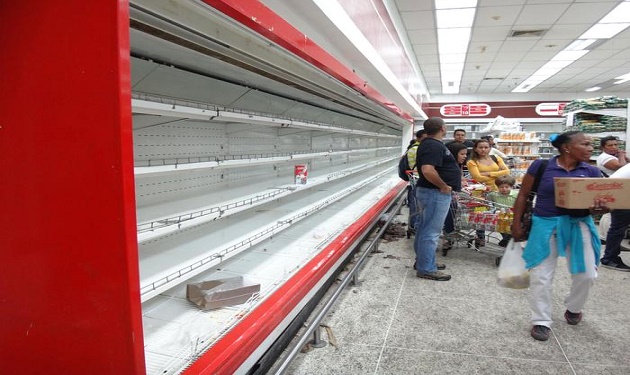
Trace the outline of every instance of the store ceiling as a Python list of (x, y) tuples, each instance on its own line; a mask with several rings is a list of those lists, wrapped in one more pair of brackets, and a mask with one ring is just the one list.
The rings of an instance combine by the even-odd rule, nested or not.
[[(630, 82), (612, 87), (611, 80), (630, 71), (630, 28), (601, 44), (581, 58), (527, 93), (511, 93), (512, 89), (531, 75), (619, 4), (622, 0), (479, 0), (459, 95), (442, 95), (438, 55), (434, 0), (382, 0), (387, 8), (393, 11), (391, 18), (400, 25), (411, 46), (412, 56), (416, 60), (426, 83), (427, 96), (424, 100), (434, 101), (455, 100), (543, 100), (583, 98), (605, 95), (630, 96)], [(365, 58), (352, 46), (311, 1), (260, 0), (343, 62), (354, 69), (384, 93), (393, 98), (397, 95)], [(585, 92), (583, 89), (606, 82), (608, 87), (596, 92)], [(513, 32), (529, 31), (543, 30), (542, 35), (523, 34), (519, 36), (511, 36)], [(379, 0), (371, 0), (374, 5)]]
[[(590, 0), (479, 0), (459, 94), (506, 94), (595, 24), (622, 1)], [(598, 85), (630, 72), (630, 27), (613, 38), (601, 44), (587, 54), (532, 90), (531, 94), (550, 93), (581, 93), (586, 88)], [(442, 93), (438, 56), (435, 15), (432, 1), (406, 0), (394, 0), (419, 65), (431, 95)], [(606, 91), (630, 91), (630, 81), (617, 87), (609, 87)], [(526, 32), (539, 31), (542, 35)], [(520, 36), (511, 36), (515, 32)]]

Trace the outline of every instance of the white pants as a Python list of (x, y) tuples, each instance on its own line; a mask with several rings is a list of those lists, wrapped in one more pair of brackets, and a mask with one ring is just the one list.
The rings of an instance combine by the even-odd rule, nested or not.
[[(553, 279), (557, 264), (558, 254), (555, 235), (552, 235), (550, 242), (550, 255), (539, 265), (531, 269), (530, 278), (529, 297), (532, 314), (531, 321), (532, 325), (542, 325), (547, 327), (551, 327), (552, 319), (552, 289)], [(581, 312), (587, 300), (589, 292), (597, 275), (597, 268), (595, 264), (595, 259), (594, 250), (591, 243), (591, 234), (585, 223), (579, 223), (582, 235), (585, 240), (583, 246), (586, 271), (582, 273), (572, 274), (571, 279), (572, 281), (570, 291), (564, 301), (567, 310), (576, 313)], [(566, 248), (568, 267), (571, 261), (571, 253), (572, 249)]]

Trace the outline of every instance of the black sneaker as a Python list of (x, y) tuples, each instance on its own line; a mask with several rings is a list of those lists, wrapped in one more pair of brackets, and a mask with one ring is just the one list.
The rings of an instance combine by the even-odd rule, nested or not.
[[(443, 270), (447, 267), (446, 266), (445, 264), (437, 263), (436, 262), (436, 266), (438, 270)], [(414, 261), (413, 265), (413, 269), (416, 270), (416, 262)]]
[(630, 266), (629, 266), (625, 264), (621, 261), (618, 262), (612, 261), (605, 263), (602, 261), (601, 263), (602, 267), (612, 269), (619, 271), (630, 272)]
[(451, 275), (445, 274), (439, 271), (434, 272), (425, 274), (419, 273), (418, 272), (417, 277), (436, 281), (447, 281), (451, 279)]
[(531, 336), (535, 339), (541, 341), (546, 341), (549, 339), (550, 333), (550, 328), (547, 327), (542, 325), (536, 325), (532, 327), (531, 332)]
[(582, 313), (575, 313), (571, 312), (567, 309), (564, 314), (565, 319), (569, 325), (577, 325), (582, 319)]

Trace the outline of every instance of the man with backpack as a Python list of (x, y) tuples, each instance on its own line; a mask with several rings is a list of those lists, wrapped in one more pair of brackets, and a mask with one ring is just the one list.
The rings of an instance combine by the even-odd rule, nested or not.
[(401, 158), (399, 165), (399, 176), (404, 180), (410, 182), (407, 188), (407, 201), (409, 209), (409, 216), (407, 237), (409, 238), (415, 231), (416, 204), (415, 193), (414, 179), (410, 180), (407, 174), (409, 170), (413, 170), (413, 173), (417, 176), (418, 172), (416, 165), (416, 159), (418, 146), (426, 136), (425, 130), (421, 129), (416, 132), (416, 139), (407, 149), (406, 153)]
[(435, 253), (444, 222), (450, 206), (452, 197), (452, 192), (461, 190), (462, 174), (460, 167), (454, 157), (442, 141), (446, 133), (446, 126), (443, 119), (435, 116), (423, 122), (427, 137), (418, 148), (417, 153), (419, 178), (416, 190), (417, 217), (414, 222), (417, 233), (414, 242), (414, 247), (416, 255), (416, 268), (417, 276), (421, 278), (438, 281), (445, 281), (450, 280), (451, 276), (437, 270), (445, 269), (443, 264), (437, 265), (435, 257)]

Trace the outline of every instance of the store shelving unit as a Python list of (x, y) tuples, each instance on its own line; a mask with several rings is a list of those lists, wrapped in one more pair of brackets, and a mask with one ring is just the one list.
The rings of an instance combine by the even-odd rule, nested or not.
[[(1, 26), (16, 36), (5, 43), (7, 87), (18, 88), (3, 96), (4, 110), (3, 136), (11, 145), (2, 149), (7, 175), (20, 177), (2, 186), (6, 198), (3, 250), (8, 254), (2, 290), (4, 326), (3, 374), (42, 373), (58, 370), (66, 373), (179, 374), (197, 364), (209, 373), (246, 373), (345, 262), (385, 210), (405, 189), (395, 170), (408, 120), (364, 90), (365, 82), (313, 45), (307, 51), (322, 55), (301, 57), (288, 45), (296, 34), (274, 14), (261, 12), (251, 29), (237, 20), (251, 20), (240, 7), (228, 15), (206, 3), (140, 0), (131, 2), (71, 2), (32, 9), (19, 5), (5, 7), (7, 20)], [(204, 312), (185, 298), (187, 283), (242, 275), (262, 287), (247, 303)], [(307, 165), (309, 173), (306, 184), (295, 184), (294, 166)], [(255, 29), (271, 19), (277, 28)], [(326, 70), (314, 63), (319, 58), (326, 63)], [(238, 328), (238, 340), (228, 336)], [(44, 63), (41, 56), (55, 56)]]
[[(628, 127), (627, 122), (630, 117), (630, 112), (628, 107), (624, 108), (585, 109), (579, 109), (565, 114), (566, 120), (565, 125), (567, 129), (572, 129), (579, 130), (584, 132), (593, 138), (596, 151), (592, 157), (593, 160), (596, 159), (600, 152), (599, 147), (599, 139), (606, 136), (617, 136), (622, 143), (622, 149), (630, 139), (630, 127)], [(609, 129), (606, 125), (599, 122), (607, 117), (613, 118), (623, 119), (620, 122), (624, 125), (616, 125), (614, 129)], [(586, 125), (581, 124), (580, 119), (586, 115), (592, 121), (597, 121), (594, 126), (592, 124)]]

